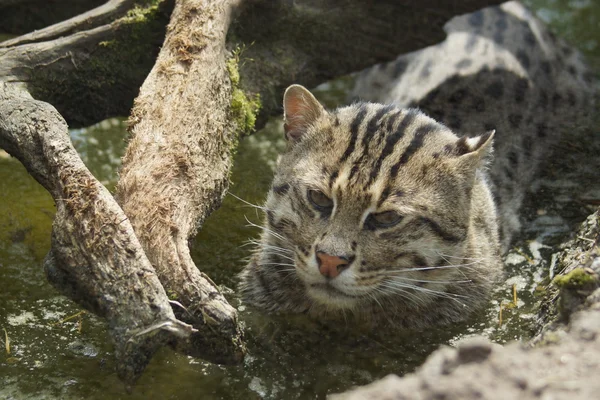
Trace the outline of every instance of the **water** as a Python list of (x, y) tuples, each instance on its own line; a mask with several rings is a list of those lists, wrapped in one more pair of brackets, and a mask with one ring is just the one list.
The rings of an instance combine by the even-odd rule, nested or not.
[[(46, 283), (41, 264), (50, 244), (50, 233), (54, 207), (51, 197), (31, 178), (17, 161), (0, 152), (0, 339), (0, 399), (42, 398), (205, 399), (299, 399), (318, 398), (392, 373), (403, 374), (411, 371), (440, 344), (452, 344), (468, 335), (485, 334), (500, 343), (530, 336), (535, 327), (532, 312), (552, 263), (552, 246), (559, 242), (575, 223), (583, 219), (600, 197), (600, 188), (597, 181), (599, 147), (589, 138), (598, 136), (598, 132), (583, 128), (577, 137), (562, 144), (561, 156), (545, 168), (545, 176), (536, 181), (525, 211), (528, 223), (520, 240), (507, 257), (507, 279), (500, 284), (489, 307), (467, 323), (451, 328), (420, 333), (398, 332), (392, 337), (382, 337), (322, 327), (301, 317), (275, 318), (263, 316), (243, 307), (230, 288), (235, 288), (235, 276), (242, 268), (249, 249), (244, 243), (259, 233), (244, 220), (261, 221), (255, 210), (231, 196), (226, 197), (222, 207), (210, 217), (192, 247), (193, 260), (226, 291), (231, 302), (239, 308), (246, 327), (249, 354), (243, 366), (222, 368), (163, 349), (158, 353), (140, 380), (132, 395), (128, 395), (116, 377), (110, 340), (103, 322), (63, 297)], [(241, 142), (232, 176), (231, 193), (253, 203), (261, 203), (268, 189), (276, 156), (283, 146), (280, 122), (272, 121), (267, 128)], [(572, 1), (532, 0), (528, 3), (563, 36), (580, 46), (595, 67), (600, 68), (600, 5), (592, 1)], [(112, 190), (124, 148), (125, 126), (121, 120), (112, 119), (93, 127), (72, 132), (72, 137), (81, 156), (99, 180)], [(348, 83), (341, 81), (320, 90), (321, 98), (334, 103)], [(5, 329), (10, 341), (10, 353), (4, 347)], [(516, 304), (512, 304), (514, 286), (517, 294)], [(501, 326), (499, 322), (500, 303), (503, 309)]]

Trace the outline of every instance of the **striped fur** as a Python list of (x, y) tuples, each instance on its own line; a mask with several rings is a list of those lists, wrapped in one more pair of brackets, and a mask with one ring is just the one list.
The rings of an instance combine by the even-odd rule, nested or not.
[[(462, 319), (483, 302), (493, 280), (501, 271), (495, 210), (485, 177), (486, 162), (491, 148), (492, 132), (473, 138), (460, 138), (447, 128), (415, 109), (401, 109), (394, 106), (369, 103), (360, 103), (329, 112), (324, 110), (307, 90), (295, 84), (286, 94), (286, 120), (290, 133), (288, 150), (281, 156), (273, 184), (265, 205), (267, 216), (261, 240), (256, 252), (242, 274), (242, 294), (246, 302), (269, 312), (307, 312), (319, 318), (333, 319), (353, 316), (364, 323), (380, 324), (384, 322), (397, 326), (419, 327)], [(334, 279), (319, 274), (316, 258), (317, 250), (348, 259), (351, 265)], [(374, 226), (369, 222), (374, 214), (395, 210), (402, 218), (397, 225), (386, 227)], [(334, 207), (326, 212), (312, 206), (307, 194), (311, 190), (318, 190), (333, 200)], [(289, 115), (288, 108), (307, 115)]]
[(593, 92), (597, 87), (597, 81), (584, 63), (581, 54), (556, 37), (520, 3), (511, 1), (498, 6), (487, 8), (468, 15), (456, 17), (447, 23), (444, 28), (448, 35), (444, 42), (419, 51), (403, 55), (390, 63), (378, 65), (359, 74), (352, 98), (383, 103), (393, 103), (403, 107), (416, 107), (456, 131), (473, 134), (494, 129), (498, 132), (494, 147), (497, 155), (490, 169), (491, 182), (500, 221), (503, 250), (508, 248), (512, 239), (520, 230), (520, 209), (530, 185), (543, 161), (547, 159), (562, 135), (566, 135), (586, 124), (589, 116), (597, 112), (593, 103)]
[[(327, 112), (306, 89), (295, 85), (287, 90), (284, 102), (288, 148), (281, 158), (265, 207), (267, 214), (261, 240), (252, 259), (240, 276), (244, 301), (268, 312), (305, 312), (323, 321), (355, 321), (365, 325), (420, 328), (459, 321), (485, 302), (486, 295), (501, 271), (500, 253), (509, 246), (512, 237), (519, 231), (519, 211), (533, 177), (563, 132), (568, 132), (594, 110), (591, 92), (595, 84), (579, 54), (557, 39), (518, 2), (510, 2), (451, 20), (445, 28), (449, 37), (438, 45), (399, 57), (396, 61), (374, 67), (360, 75), (353, 95), (358, 98), (397, 106), (364, 102)], [(349, 264), (336, 278), (327, 278), (319, 273), (315, 251), (343, 257)], [(318, 190), (333, 200), (333, 209), (316, 209), (307, 196), (309, 190)], [(374, 215), (394, 209), (399, 217), (396, 225), (383, 228), (373, 223)], [(494, 129), (498, 132), (493, 163), (487, 167)], [(446, 126), (411, 108), (417, 106)], [(476, 135), (459, 137), (452, 131)]]

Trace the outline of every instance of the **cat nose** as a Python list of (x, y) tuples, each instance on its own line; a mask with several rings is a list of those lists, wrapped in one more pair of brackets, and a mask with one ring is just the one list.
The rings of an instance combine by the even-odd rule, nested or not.
[(342, 271), (346, 269), (349, 265), (348, 259), (344, 257), (333, 256), (321, 251), (317, 251), (316, 255), (319, 269), (319, 271), (324, 277), (329, 278), (334, 278), (338, 276)]

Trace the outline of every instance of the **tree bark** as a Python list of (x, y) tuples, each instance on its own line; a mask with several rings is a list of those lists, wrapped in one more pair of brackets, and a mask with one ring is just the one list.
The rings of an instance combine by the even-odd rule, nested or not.
[[(223, 363), (239, 362), (245, 351), (236, 312), (207, 277), (195, 267), (187, 243), (211, 211), (218, 207), (227, 188), (232, 152), (241, 133), (249, 133), (278, 108), (282, 89), (293, 81), (312, 85), (441, 40), (443, 22), (452, 16), (500, 1), (470, 0), (440, 4), (431, 0), (404, 2), (365, 2), (357, 0), (301, 1), (177, 0), (162, 48), (136, 99), (131, 118), (132, 138), (125, 157), (117, 192), (122, 211), (102, 186), (87, 171), (69, 143), (64, 120), (50, 105), (27, 97), (24, 87), (38, 99), (52, 103), (72, 126), (88, 124), (107, 117), (126, 113), (162, 42), (165, 16), (171, 8), (170, 1), (143, 2), (132, 15), (116, 8), (124, 3), (114, 0), (84, 16), (0, 46), (0, 81), (5, 81), (0, 99), (0, 145), (24, 163), (32, 175), (52, 193), (58, 206), (51, 251), (45, 262), (50, 280), (65, 293), (108, 320), (116, 345), (121, 377), (132, 383), (158, 346), (167, 342), (190, 354)], [(174, 301), (174, 314), (168, 306), (167, 293)], [(103, 26), (106, 18), (125, 15)]]
[[(240, 85), (249, 99), (260, 93), (261, 107), (256, 127), (260, 127), (273, 112), (279, 112), (282, 90), (291, 83), (300, 83), (310, 87), (331, 78), (362, 69), (375, 63), (392, 60), (398, 55), (440, 42), (444, 37), (443, 24), (453, 16), (503, 2), (499, 0), (466, 0), (458, 2), (440, 2), (436, 0), (388, 1), (369, 2), (354, 0), (300, 0), (292, 2), (285, 0), (245, 0), (228, 31), (227, 47), (231, 50), (239, 49)], [(0, 75), (15, 81), (25, 82), (35, 98), (52, 103), (71, 126), (86, 126), (112, 116), (128, 114), (140, 86), (152, 67), (164, 38), (164, 31), (173, 0), (155, 1), (159, 6), (137, 18), (121, 18), (93, 30), (81, 31), (69, 37), (30, 43), (31, 47), (21, 46), (0, 47)]]
[(109, 23), (115, 19), (122, 17), (135, 4), (135, 0), (111, 0), (104, 4), (91, 10), (55, 24), (40, 30), (37, 30), (0, 43), (0, 48), (5, 48), (30, 43), (55, 39), (62, 36), (66, 36), (78, 31), (91, 29)]
[(51, 105), (32, 99), (27, 92), (8, 87), (0, 82), (0, 146), (23, 163), (31, 175), (52, 194), (57, 208), (52, 231), (52, 248), (45, 261), (48, 278), (58, 288), (87, 308), (107, 320), (115, 346), (118, 374), (126, 383), (133, 383), (141, 373), (155, 351), (163, 345), (190, 336), (194, 328), (175, 319), (165, 292), (141, 247), (130, 223), (106, 188), (96, 180), (82, 162), (71, 143), (65, 121)]
[(188, 353), (195, 354), (195, 348), (203, 351), (197, 356), (205, 356), (207, 345), (195, 346), (194, 340), (215, 348), (215, 356), (221, 352), (220, 340), (239, 341), (241, 337), (237, 321), (237, 313), (227, 302), (209, 278), (196, 267), (190, 255), (188, 241), (196, 232), (197, 228), (218, 205), (225, 193), (231, 161), (230, 153), (237, 143), (237, 127), (231, 117), (231, 82), (225, 66), (228, 54), (224, 43), (232, 13), (240, 1), (207, 2), (200, 0), (184, 0), (176, 3), (163, 47), (153, 68), (141, 89), (132, 111), (131, 126), (132, 137), (125, 155), (117, 192), (119, 202), (130, 219), (147, 255), (171, 298), (177, 299), (188, 309), (177, 313), (179, 318), (192, 324), (199, 332), (193, 336)]
[[(87, 126), (110, 117), (127, 115), (143, 81), (152, 67), (164, 38), (165, 28), (174, 2), (165, 0), (146, 7), (137, 6), (136, 12), (119, 18), (107, 24), (97, 25), (103, 22), (102, 18), (90, 22), (92, 27), (78, 31), (70, 35), (49, 40), (44, 37), (55, 37), (55, 27), (50, 27), (41, 34), (40, 41), (18, 45), (0, 44), (0, 79), (6, 82), (25, 85), (34, 98), (51, 103), (66, 120), (70, 127)], [(125, 12), (117, 12), (118, 2), (110, 2), (115, 12), (104, 9), (103, 14), (121, 15)], [(82, 25), (71, 28), (63, 26), (60, 31), (83, 29)], [(22, 39), (16, 38), (11, 42), (19, 43)], [(76, 26), (78, 17), (72, 21)]]
[[(27, 65), (17, 61), (30, 57), (31, 65), (56, 64), (62, 56), (77, 67), (67, 50), (71, 44), (81, 50), (115, 34), (112, 28), (122, 22), (117, 22), (78, 33), (65, 38), (8, 48), (5, 54), (16, 56), (3, 58), (2, 75), (7, 82), (2, 84), (2, 96), (0, 100), (0, 118), (3, 122), (0, 145), (26, 165), (32, 175), (53, 194), (57, 205), (57, 210), (52, 239), (52, 249), (45, 262), (50, 281), (67, 295), (97, 314), (107, 319), (116, 348), (120, 375), (128, 384), (135, 381), (157, 348), (167, 343), (190, 354), (215, 362), (228, 364), (240, 362), (245, 352), (236, 312), (208, 279), (196, 269), (182, 271), (175, 266), (169, 271), (180, 277), (187, 290), (184, 296), (174, 296), (190, 307), (174, 302), (177, 313), (199, 325), (199, 331), (175, 318), (166, 293), (141, 247), (128, 219), (107, 191), (85, 168), (70, 143), (66, 125), (61, 116), (49, 104), (31, 99), (18, 83)], [(184, 13), (173, 15), (175, 20), (187, 17)], [(30, 136), (21, 134), (23, 130), (32, 132)]]

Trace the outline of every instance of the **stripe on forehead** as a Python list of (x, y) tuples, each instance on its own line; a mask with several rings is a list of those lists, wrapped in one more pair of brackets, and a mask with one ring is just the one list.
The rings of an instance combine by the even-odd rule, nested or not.
[(384, 142), (383, 148), (371, 171), (368, 184), (371, 185), (378, 177), (382, 166), (385, 160), (393, 154), (397, 143), (402, 139), (408, 129), (420, 114), (420, 111), (409, 109), (403, 112), (398, 119), (400, 119), (394, 132), (390, 130)]
[(382, 122), (385, 116), (397, 107), (391, 104), (384, 106), (379, 106), (379, 108), (368, 121), (361, 141), (362, 147), (359, 152), (360, 156), (355, 160), (348, 179), (351, 180), (359, 170), (361, 166), (369, 156), (369, 147), (374, 138), (375, 134), (380, 130), (384, 129)]
[(380, 207), (387, 197), (393, 194), (397, 196), (399, 192), (392, 193), (392, 189), (400, 168), (411, 160), (417, 151), (422, 148), (426, 137), (430, 134), (440, 129), (439, 125), (433, 122), (425, 122), (422, 126), (414, 126), (413, 134), (407, 146), (401, 151), (395, 151), (393, 157), (398, 160), (392, 166), (389, 170), (389, 174), (382, 174), (382, 179), (378, 179), (379, 185), (380, 187), (378, 204)]
[(397, 163), (393, 165), (390, 171), (390, 175), (391, 179), (395, 179), (398, 173), (399, 168), (403, 165), (407, 164), (416, 152), (423, 146), (425, 137), (438, 129), (440, 127), (434, 123), (427, 123), (423, 125), (416, 129), (415, 133), (409, 145), (404, 151), (402, 155)]
[(359, 134), (359, 129), (368, 111), (368, 103), (362, 103), (356, 115), (350, 124), (350, 137), (348, 146), (339, 161), (339, 163), (344, 163), (354, 151), (355, 149)]

